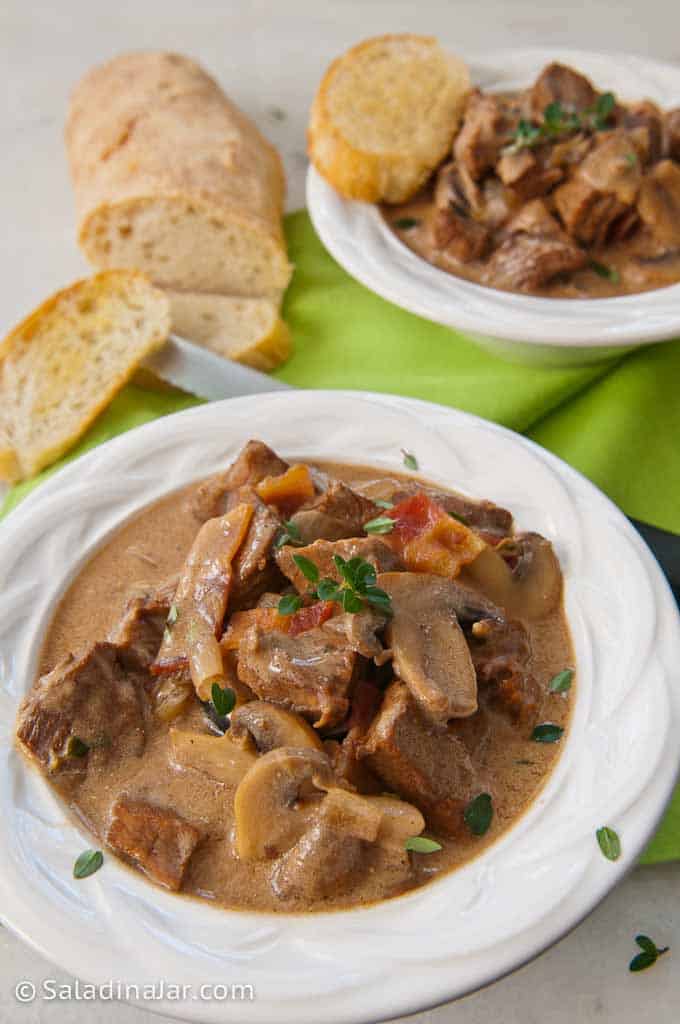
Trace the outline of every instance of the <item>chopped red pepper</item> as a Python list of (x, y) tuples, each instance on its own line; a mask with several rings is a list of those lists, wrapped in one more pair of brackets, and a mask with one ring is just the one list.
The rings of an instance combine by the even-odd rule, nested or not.
[(444, 508), (422, 491), (394, 506), (389, 516), (396, 521), (392, 531), (381, 538), (398, 553), (409, 570), (416, 572), (425, 572), (448, 577), (455, 577), (464, 565), (474, 560), (486, 545), (476, 533), (449, 515)]
[(332, 616), (334, 609), (334, 602), (328, 601), (318, 601), (311, 605), (307, 606), (301, 608), (290, 617), (289, 633), (294, 636), (314, 628), (320, 626)]

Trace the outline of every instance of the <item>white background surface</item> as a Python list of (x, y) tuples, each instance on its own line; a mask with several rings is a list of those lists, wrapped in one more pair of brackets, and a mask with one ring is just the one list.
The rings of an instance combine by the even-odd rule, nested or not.
[[(302, 0), (206, 3), (174, 0), (120, 0), (115, 4), (84, 0), (29, 4), (26, 0), (0, 0), (1, 137), (0, 176), (0, 335), (48, 294), (86, 269), (74, 245), (73, 211), (61, 135), (68, 90), (89, 65), (125, 49), (171, 48), (199, 58), (283, 152), (289, 179), (289, 208), (301, 206), (305, 165), (304, 134), (308, 106), (317, 81), (329, 60), (356, 39), (379, 32), (411, 30), (435, 33), (464, 56), (467, 50), (541, 44), (624, 51), (680, 62), (680, 22), (676, 0), (594, 0), (590, 3), (535, 3), (489, 0), (334, 0)], [(570, 937), (524, 970), (461, 1002), (414, 1018), (420, 1024), (520, 1024), (607, 1021), (630, 1024), (648, 1016), (657, 1024), (675, 1024), (680, 1017), (680, 925), (677, 912), (680, 894), (680, 864), (638, 870)], [(4, 930), (0, 930), (0, 1021), (12, 1024), (110, 1022), (149, 1024), (158, 1019), (144, 1011), (116, 1004), (16, 1004), (12, 990), (19, 979), (64, 978)], [(626, 964), (634, 952), (633, 936), (643, 930), (673, 950), (645, 975), (629, 975)], [(237, 1007), (225, 1006), (225, 1021), (238, 1019)]]

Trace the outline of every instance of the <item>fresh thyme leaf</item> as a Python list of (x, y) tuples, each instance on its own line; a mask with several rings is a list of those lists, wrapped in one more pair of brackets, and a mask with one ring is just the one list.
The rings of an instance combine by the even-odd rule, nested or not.
[(618, 860), (621, 854), (621, 844), (618, 834), (612, 829), (605, 826), (597, 830), (596, 837), (600, 848), (603, 854), (608, 860), (613, 861)]
[(625, 154), (624, 159), (626, 163), (629, 167), (636, 167), (638, 160), (637, 154), (633, 152), (628, 152), (630, 153)]
[(380, 499), (372, 499), (374, 505), (387, 510), (394, 508), (394, 502), (388, 500)]
[(233, 690), (229, 688), (223, 688), (216, 682), (212, 684), (211, 693), (211, 701), (219, 717), (225, 717), (229, 715), (235, 706), (236, 700), (236, 696)]
[(564, 693), (570, 690), (574, 674), (573, 669), (566, 669), (556, 674), (550, 681), (548, 688), (550, 692), (557, 693)]
[(615, 284), (618, 284), (620, 280), (620, 276), (618, 270), (595, 260), (590, 260), (590, 268), (599, 276), (610, 281)]
[(272, 106), (269, 111), (270, 115), (274, 120), (279, 121), (284, 121), (287, 116), (285, 111), (281, 108), (277, 106)]
[(352, 571), (354, 588), (361, 593), (364, 593), (367, 587), (375, 586), (377, 580), (376, 569), (370, 562), (362, 559), (353, 560)]
[(337, 599), (340, 588), (336, 581), (332, 579), (326, 578), (320, 581), (317, 587), (316, 593), (319, 599), (327, 601), (333, 601)]
[(367, 586), (364, 592), (365, 597), (368, 602), (375, 607), (391, 615), (392, 613), (392, 605), (390, 595), (380, 588), (373, 586)]
[(355, 613), (362, 611), (364, 607), (364, 603), (360, 597), (351, 589), (344, 589), (342, 591), (341, 602), (344, 612)]
[(468, 520), (463, 516), (457, 513), (452, 511), (448, 511), (449, 516), (463, 525), (468, 525)]
[(400, 230), (410, 230), (419, 225), (421, 220), (411, 217), (401, 217), (392, 222), (393, 226)]
[(476, 836), (482, 836), (488, 831), (493, 817), (493, 808), (491, 795), (487, 793), (482, 793), (473, 799), (466, 807), (464, 813), (464, 819), (472, 834)]
[(404, 449), (401, 449), (403, 457), (403, 462), (404, 466), (410, 470), (414, 471), (418, 469), (418, 462), (414, 454), (409, 452)]
[(542, 137), (541, 129), (530, 121), (524, 119), (520, 119), (517, 128), (512, 137), (512, 142), (504, 148), (503, 152), (507, 155), (518, 152), (524, 148), (529, 148), (541, 141)]
[(77, 736), (73, 735), (69, 737), (66, 748), (66, 756), (71, 757), (82, 758), (86, 756), (90, 749), (89, 745)]
[(302, 600), (300, 596), (293, 594), (287, 594), (282, 597), (279, 602), (277, 608), (278, 614), (284, 616), (289, 616), (299, 610), (302, 605)]
[(379, 516), (364, 524), (364, 531), (369, 534), (378, 534), (380, 535), (389, 533), (393, 530), (396, 520), (387, 516)]
[(73, 869), (73, 877), (80, 880), (90, 876), (101, 868), (103, 861), (103, 855), (101, 851), (89, 849), (81, 853), (75, 861)]
[(531, 739), (536, 742), (547, 743), (552, 743), (557, 741), (563, 736), (564, 728), (552, 723), (544, 723), (535, 727), (531, 735)]
[(615, 95), (611, 92), (605, 92), (598, 97), (595, 105), (593, 123), (596, 130), (603, 130), (607, 127), (607, 123), (616, 106), (616, 100)]
[(277, 537), (274, 544), (274, 548), (278, 549), (286, 545), (299, 545), (303, 543), (299, 529), (296, 524), (289, 520), (284, 520), (283, 524), (283, 528)]
[(179, 610), (176, 604), (172, 604), (169, 610), (166, 622), (167, 622), (168, 627), (172, 627), (178, 620), (179, 616)]
[(413, 836), (406, 839), (404, 845), (405, 850), (425, 854), (436, 852), (442, 849), (441, 844), (433, 840), (423, 836)]
[(640, 934), (635, 937), (635, 941), (642, 951), (633, 958), (629, 965), (630, 972), (638, 972), (646, 969), (652, 966), (658, 959), (662, 955), (669, 951), (669, 947), (658, 948), (655, 942), (647, 936)]
[(320, 575), (318, 567), (309, 559), (301, 555), (293, 555), (293, 560), (298, 568), (306, 579), (315, 584), (319, 581)]

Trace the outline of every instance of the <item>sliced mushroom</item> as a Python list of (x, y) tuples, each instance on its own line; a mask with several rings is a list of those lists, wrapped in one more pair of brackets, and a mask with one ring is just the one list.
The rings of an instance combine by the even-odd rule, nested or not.
[(258, 753), (267, 753), (279, 747), (310, 748), (321, 751), (323, 747), (318, 734), (301, 716), (267, 702), (255, 700), (240, 706), (231, 716), (231, 735), (233, 740), (246, 747), (254, 747)]
[(239, 784), (256, 760), (256, 754), (233, 742), (228, 735), (221, 737), (171, 728), (169, 732), (171, 749), (171, 760), (177, 767), (195, 769), (226, 785), (235, 786)]
[(393, 664), (396, 675), (404, 681), (426, 716), (433, 722), (444, 723), (452, 718), (469, 716), (477, 710), (477, 681), (467, 642), (458, 621), (456, 608), (459, 603), (459, 592), (455, 583), (443, 577), (418, 573), (383, 573), (378, 578), (378, 585), (391, 596), (393, 616), (387, 624), (386, 639), (393, 652)]
[(563, 583), (561, 569), (550, 542), (539, 534), (525, 533), (506, 540), (495, 548), (487, 547), (472, 564), (467, 566), (463, 574), (468, 580), (479, 586), (492, 601), (501, 606), (508, 616), (533, 620), (542, 619), (553, 612), (561, 600)]
[(425, 819), (419, 810), (413, 805), (396, 797), (384, 795), (362, 797), (368, 802), (380, 813), (380, 825), (376, 839), (377, 844), (390, 847), (395, 846), (403, 850), (406, 839), (420, 834), (425, 827)]
[(278, 856), (295, 844), (307, 827), (317, 808), (324, 790), (333, 785), (333, 776), (328, 758), (319, 750), (282, 747), (273, 750), (257, 759), (239, 785), (235, 795), (236, 849), (239, 857), (246, 861), (261, 860)]

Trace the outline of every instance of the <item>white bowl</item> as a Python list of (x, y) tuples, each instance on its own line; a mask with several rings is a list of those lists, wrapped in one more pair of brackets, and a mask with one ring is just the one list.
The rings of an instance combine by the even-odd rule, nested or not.
[[(310, 166), (307, 181), (307, 206), (316, 230), (327, 249), (344, 269), (378, 295), (422, 317), (465, 332), (479, 344), (508, 360), (547, 365), (575, 365), (599, 360), (637, 346), (680, 336), (680, 284), (640, 294), (603, 299), (573, 300), (534, 297), (502, 292), (458, 278), (428, 263), (403, 244), (390, 230), (375, 205), (344, 199)], [(666, 108), (680, 105), (680, 68), (633, 56), (532, 48), (499, 51), (469, 59), (473, 83), (491, 91), (519, 89), (527, 86), (547, 63), (555, 59), (571, 65), (589, 75), (599, 89), (611, 89), (624, 99), (650, 98)]]
[[(317, 1024), (320, 1015), (336, 1024), (375, 1021), (417, 1011), (481, 987), (532, 958), (578, 923), (630, 868), (656, 826), (674, 784), (680, 752), (680, 689), (675, 685), (680, 649), (677, 609), (658, 566), (627, 520), (595, 487), (556, 458), (514, 433), (461, 412), (409, 399), (356, 393), (303, 391), (262, 395), (209, 404), (141, 427), (89, 453), (53, 477), (8, 516), (0, 531), (0, 907), (5, 922), (46, 957), (87, 982), (99, 985), (111, 979), (141, 987), (162, 980), (192, 986), (193, 999), (146, 1002), (147, 1009), (196, 1021), (232, 1020), (274, 1024)], [(578, 672), (573, 722), (554, 773), (527, 813), (478, 859), (422, 889), (368, 908), (304, 916), (230, 912), (161, 891), (108, 855), (102, 870), (84, 882), (72, 880), (73, 858), (93, 841), (68, 815), (41, 776), (13, 747), (13, 723), (18, 702), (32, 684), (42, 639), (59, 596), (91, 554), (122, 522), (164, 494), (225, 465), (250, 436), (260, 436), (287, 456), (364, 462), (388, 471), (402, 469), (401, 446), (413, 450), (426, 477), (505, 504), (515, 512), (519, 526), (535, 528), (553, 540), (565, 571), (567, 612), (573, 634)], [(200, 1000), (200, 986), (217, 982), (254, 985), (255, 999), (235, 1007)], [(619, 831), (624, 852), (617, 863), (604, 859), (594, 833), (604, 823)]]

